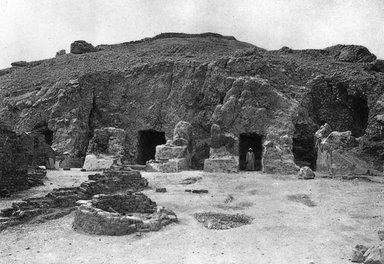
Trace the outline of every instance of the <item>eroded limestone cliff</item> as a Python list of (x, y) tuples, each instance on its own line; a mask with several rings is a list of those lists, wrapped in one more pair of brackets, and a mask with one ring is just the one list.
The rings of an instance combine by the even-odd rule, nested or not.
[(84, 157), (95, 129), (105, 127), (123, 128), (128, 134), (125, 161), (137, 163), (138, 132), (151, 129), (164, 132), (169, 139), (173, 134), (174, 127), (181, 119), (192, 124), (195, 137), (192, 158), (192, 167), (201, 169), (205, 158), (209, 156), (211, 124), (218, 124), (222, 131), (239, 137), (243, 134), (257, 134), (263, 138), (264, 150), (263, 158), (275, 162), (263, 164), (268, 172), (289, 172), (295, 164), (313, 166), (316, 159), (314, 132), (327, 121), (335, 131), (350, 130), (355, 137), (362, 137), (360, 150), (377, 165), (384, 160), (384, 139), (382, 135), (384, 122), (384, 63), (363, 47), (338, 45), (321, 50), (293, 50), (287, 47), (274, 51), (268, 51), (237, 40), (232, 37), (224, 37), (217, 34), (190, 35), (180, 34), (163, 34), (150, 39), (114, 45), (98, 45), (93, 53), (67, 54), (50, 59), (28, 63), (22, 67), (16, 66), (0, 71), (0, 117), (16, 131), (31, 131), (39, 124), (45, 124), (53, 133), (52, 147), (58, 154), (66, 152), (75, 157)]

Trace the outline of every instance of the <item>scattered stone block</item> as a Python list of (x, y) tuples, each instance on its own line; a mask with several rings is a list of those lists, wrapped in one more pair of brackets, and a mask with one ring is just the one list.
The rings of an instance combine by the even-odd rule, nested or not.
[(379, 243), (369, 248), (364, 254), (364, 264), (384, 264), (384, 241), (382, 241)]
[(72, 42), (70, 48), (70, 52), (73, 54), (81, 54), (98, 51), (93, 45), (83, 40), (78, 40), (74, 42)]
[(313, 179), (315, 178), (315, 174), (309, 167), (305, 166), (301, 168), (300, 169), (298, 176), (299, 179)]
[(180, 184), (185, 185), (193, 184), (202, 179), (202, 177), (191, 177), (187, 178), (181, 181)]
[(64, 49), (60, 50), (56, 52), (56, 57), (62, 56), (66, 54), (66, 50)]
[(86, 171), (100, 171), (108, 169), (110, 169), (116, 160), (115, 156), (103, 155), (87, 154), (85, 160), (83, 167)]
[(196, 193), (208, 193), (208, 190), (202, 189), (196, 189), (190, 190), (192, 189), (186, 189), (185, 192)]
[(384, 230), (379, 230), (378, 232), (378, 236), (380, 240), (380, 241), (384, 241)]
[(13, 62), (12, 61), (11, 66), (16, 67), (24, 67), (28, 66), (28, 62), (24, 61), (15, 61), (17, 62)]
[(352, 254), (351, 261), (356, 263), (360, 263), (364, 262), (365, 259), (364, 254), (368, 249), (369, 248), (363, 245), (356, 245), (352, 252)]
[(208, 190), (202, 189), (195, 189), (197, 190), (192, 190), (192, 193), (208, 193)]

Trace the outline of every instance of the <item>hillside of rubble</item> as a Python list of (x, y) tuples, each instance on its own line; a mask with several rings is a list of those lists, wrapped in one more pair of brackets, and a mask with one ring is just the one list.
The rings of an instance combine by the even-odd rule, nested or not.
[(380, 162), (384, 161), (384, 139), (382, 135), (384, 122), (384, 61), (379, 59), (365, 47), (354, 45), (338, 45), (319, 50), (294, 50), (288, 47), (270, 51), (237, 40), (233, 37), (210, 33), (189, 35), (180, 33), (164, 33), (152, 38), (112, 45), (93, 46), (83, 41), (75, 42), (71, 53), (60, 52), (55, 58), (30, 62), (14, 62), (12, 67), (0, 71), (0, 119), (16, 132), (41, 131), (52, 138), (52, 147), (58, 155), (65, 153), (75, 157), (84, 157), (95, 129), (105, 127), (123, 128), (128, 134), (125, 157), (127, 162), (135, 164), (137, 157), (138, 131), (151, 129), (164, 132), (168, 138), (176, 125), (181, 119), (192, 124), (195, 137), (193, 144), (192, 168), (201, 169), (205, 158), (209, 156), (211, 124), (218, 124), (223, 131), (237, 135), (250, 132), (262, 135), (264, 139), (275, 142), (276, 148), (282, 148), (287, 142), (296, 160), (310, 163), (315, 159), (314, 132), (326, 122), (333, 130), (342, 131), (350, 130), (353, 136), (359, 139), (359, 154), (379, 169)]

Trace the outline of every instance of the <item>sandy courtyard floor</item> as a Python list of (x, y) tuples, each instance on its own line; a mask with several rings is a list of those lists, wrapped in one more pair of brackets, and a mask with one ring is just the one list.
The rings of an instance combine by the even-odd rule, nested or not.
[[(73, 214), (54, 220), (39, 224), (25, 224), (10, 228), (0, 233), (0, 263), (47, 263), (51, 264), (80, 263), (194, 263), (271, 263), (284, 264), (333, 263), (337, 264), (350, 263), (349, 258), (353, 247), (357, 244), (370, 245), (378, 241), (377, 230), (384, 229), (384, 184), (361, 181), (360, 180), (346, 181), (335, 179), (298, 180), (292, 176), (276, 176), (254, 172), (246, 172), (235, 174), (215, 174), (195, 171), (174, 174), (142, 173), (149, 181), (151, 188), (143, 192), (160, 205), (172, 209), (179, 217), (180, 223), (167, 226), (158, 232), (144, 233), (140, 236), (133, 235), (114, 237), (89, 235), (76, 232), (72, 229)], [(203, 211), (248, 214), (254, 218), (252, 224), (228, 230), (208, 230), (195, 220), (192, 214)], [(19, 194), (12, 199), (0, 200), (0, 210), (16, 199), (44, 194), (53, 188), (76, 185), (85, 180), (88, 173), (76, 171), (54, 172), (50, 171), (46, 185)], [(307, 194), (316, 205), (312, 208), (300, 202), (288, 200), (287, 195)], [(179, 181), (189, 177), (203, 177), (197, 183), (190, 185), (181, 185)], [(185, 189), (209, 189), (209, 194), (194, 194), (185, 192)], [(167, 193), (155, 193), (155, 187), (167, 187)], [(224, 203), (230, 194), (234, 198), (232, 202)]]

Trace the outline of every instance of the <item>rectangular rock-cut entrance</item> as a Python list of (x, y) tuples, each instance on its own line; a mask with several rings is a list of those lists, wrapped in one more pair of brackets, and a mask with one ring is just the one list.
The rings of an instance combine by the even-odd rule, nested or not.
[(140, 164), (145, 165), (148, 160), (155, 159), (156, 147), (157, 145), (161, 145), (166, 143), (165, 132), (161, 132), (151, 129), (149, 130), (143, 130), (138, 132), (138, 146), (137, 163)]
[(251, 148), (255, 158), (255, 165), (254, 167), (256, 171), (258, 171), (262, 170), (262, 149), (263, 151), (262, 142), (262, 136), (258, 134), (254, 133), (242, 133), (241, 135), (240, 133), (239, 144), (239, 169), (242, 170), (251, 170), (249, 167), (247, 168), (246, 158), (248, 150)]

